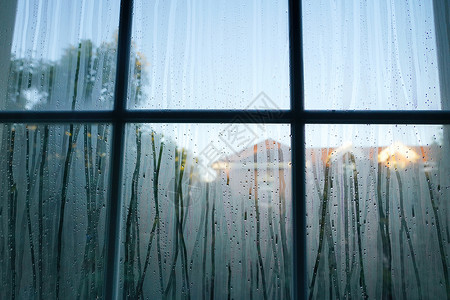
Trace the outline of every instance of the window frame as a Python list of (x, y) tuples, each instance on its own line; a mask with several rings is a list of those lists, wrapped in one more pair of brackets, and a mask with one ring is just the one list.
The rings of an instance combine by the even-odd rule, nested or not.
[(133, 0), (121, 0), (120, 7), (116, 78), (113, 111), (0, 111), (0, 123), (111, 123), (113, 128), (112, 143), (110, 187), (107, 210), (107, 231), (106, 235), (107, 251), (105, 263), (104, 299), (118, 298), (119, 265), (119, 244), (121, 199), (121, 178), (123, 163), (122, 157), (124, 152), (124, 132), (126, 123), (233, 123), (236, 119), (244, 123), (256, 123), (289, 124), (291, 128), (293, 231), (293, 285), (294, 299), (306, 299), (308, 290), (306, 262), (305, 163), (305, 125), (310, 124), (433, 124), (437, 125), (450, 124), (450, 111), (363, 111), (305, 110), (302, 40), (301, 0), (288, 0), (290, 79), (290, 109), (284, 110), (193, 110), (189, 109), (179, 110), (166, 109), (162, 110), (127, 110), (126, 106), (132, 27)]

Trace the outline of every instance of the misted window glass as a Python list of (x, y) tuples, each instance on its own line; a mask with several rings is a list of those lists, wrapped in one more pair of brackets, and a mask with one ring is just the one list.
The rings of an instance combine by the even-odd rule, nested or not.
[(111, 109), (113, 105), (113, 98), (115, 79), (117, 39), (119, 12), (119, 1), (104, 0), (100, 1), (18, 0), (12, 39), (9, 73), (6, 91), (1, 90), (0, 101), (0, 109), (13, 110), (66, 110)]
[[(257, 1), (245, 2), (236, 0), (196, 1), (158, 1), (136, 0), (134, 3), (131, 64), (130, 68), (128, 108), (169, 109), (266, 109), (289, 108), (289, 59), (288, 36), (288, 1)], [(257, 107), (252, 101), (262, 93), (266, 94), (273, 102)]]
[[(431, 110), (448, 109), (448, 97), (440, 94), (440, 85), (447, 85), (449, 79), (439, 82), (439, 72), (446, 72), (449, 66), (445, 62), (448, 55), (448, 35), (444, 25), (440, 26), (442, 32), (440, 37), (436, 34), (433, 11), (433, 0), (383, 1), (373, 0), (361, 1), (302, 0), (304, 75), (305, 73), (305, 108), (310, 109), (341, 110)], [(443, 51), (442, 62), (438, 61), (437, 50)], [(442, 39), (442, 49), (436, 48), (438, 38)]]
[(348, 298), (391, 299), (447, 299), (450, 291), (448, 270), (450, 266), (448, 257), (450, 180), (450, 162), (447, 154), (450, 149), (450, 126), (400, 125), (306, 125), (306, 171), (307, 257), (307, 279), (310, 299)]
[(290, 129), (288, 125), (200, 124), (128, 124), (126, 132), (126, 138), (121, 235), (120, 273), (121, 293), (122, 297), (162, 299), (166, 298), (217, 299), (292, 299), (293, 292), (292, 261), (292, 199), (291, 180)]
[(110, 144), (112, 129), (110, 124), (77, 124), (60, 125), (36, 124), (4, 124), (0, 126), (0, 266), (3, 287), (0, 291), (0, 299), (66, 299), (70, 298), (91, 299), (101, 298), (103, 293), (104, 272), (106, 207), (110, 172), (109, 162), (111, 150)]

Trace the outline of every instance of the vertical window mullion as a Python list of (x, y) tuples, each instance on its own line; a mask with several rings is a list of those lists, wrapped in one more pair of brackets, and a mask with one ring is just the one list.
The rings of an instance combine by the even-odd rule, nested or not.
[(116, 77), (115, 88), (113, 130), (113, 136), (111, 162), (112, 171), (109, 204), (107, 207), (107, 234), (105, 242), (106, 244), (104, 299), (114, 299), (118, 297), (119, 257), (119, 243), (120, 225), (121, 203), (121, 179), (124, 145), (124, 132), (125, 128), (124, 113), (126, 109), (126, 102), (128, 81), (132, 26), (132, 18), (133, 0), (122, 0), (120, 10)]
[(304, 102), (303, 79), (302, 41), (301, 20), (301, 0), (289, 0), (289, 44), (290, 66), (290, 91), (291, 107), (294, 117), (291, 124), (292, 171), (293, 215), (293, 263), (294, 299), (305, 299), (307, 294), (306, 275), (306, 239), (305, 188), (304, 160), (305, 146)]

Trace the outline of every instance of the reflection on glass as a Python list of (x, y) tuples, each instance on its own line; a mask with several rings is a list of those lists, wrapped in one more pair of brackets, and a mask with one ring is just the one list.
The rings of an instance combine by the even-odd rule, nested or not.
[(84, 299), (95, 299), (102, 296), (105, 243), (105, 209), (108, 186), (111, 129), (110, 125), (78, 124), (54, 125), (38, 124), (2, 124), (0, 128), (0, 265), (2, 280), (1, 299), (59, 299), (77, 298)]
[(448, 244), (449, 233), (450, 161), (446, 154), (450, 149), (450, 131), (448, 126), (341, 125), (308, 125), (306, 129), (307, 143), (306, 153), (307, 219), (307, 268), (310, 299), (346, 298), (395, 299), (447, 299), (450, 295)]
[[(243, 2), (238, 0), (192, 1), (159, 1), (135, 0), (134, 5), (132, 41), (132, 57), (131, 61), (128, 104), (128, 108), (173, 109), (266, 109), (289, 108), (288, 4), (288, 0), (276, 1), (260, 1)], [(254, 102), (262, 92), (274, 101), (264, 103)]]
[(123, 296), (133, 299), (150, 297), (154, 299), (174, 298), (209, 299), (241, 299), (247, 297), (258, 299), (292, 299), (291, 180), (289, 126), (279, 125), (271, 126), (235, 124), (180, 125), (131, 124), (127, 127), (123, 195), (124, 208), (122, 214), (120, 267), (121, 289)]
[[(305, 88), (305, 104), (307, 109), (344, 110), (348, 109), (393, 110), (432, 110), (449, 109), (448, 95), (441, 95), (445, 91), (440, 86), (449, 86), (449, 78), (445, 76), (449, 64), (444, 61), (450, 54), (445, 46), (448, 41), (448, 35), (445, 27), (449, 17), (438, 19), (433, 18), (433, 2), (440, 2), (445, 6), (444, 1), (436, 0), (416, 1), (412, 0), (402, 1), (362, 1), (303, 0), (303, 33)], [(435, 21), (439, 23), (442, 32), (435, 31)], [(436, 48), (437, 40), (442, 40), (440, 49)], [(437, 54), (440, 50), (442, 56), (438, 61)]]
[(47, 0), (43, 1), (35, 0), (28, 1), (17, 0), (17, 12), (10, 12), (15, 18), (14, 33), (12, 39), (10, 66), (6, 92), (0, 90), (0, 109), (15, 110), (73, 110), (96, 109), (112, 109), (116, 63), (117, 34), (119, 11), (119, 1), (73, 1)]

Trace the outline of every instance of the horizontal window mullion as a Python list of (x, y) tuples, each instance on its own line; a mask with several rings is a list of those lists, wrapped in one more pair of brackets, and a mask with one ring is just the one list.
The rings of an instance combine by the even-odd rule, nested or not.
[(136, 110), (134, 111), (72, 111), (32, 112), (28, 111), (24, 112), (0, 112), (0, 122), (48, 122), (52, 123), (65, 122), (112, 122), (119, 121), (128, 122), (181, 123), (232, 123), (236, 122), (249, 123), (290, 123), (294, 118), (293, 112), (287, 111), (225, 111), (215, 110), (211, 111), (207, 110), (194, 111), (190, 110)]
[(450, 111), (303, 111), (295, 113), (289, 110), (274, 110), (262, 111), (252, 110), (246, 111), (210, 110), (126, 110), (124, 111), (39, 111), (12, 112), (4, 111), (0, 112), (0, 122), (7, 123), (61, 123), (72, 122), (83, 123), (90, 122), (94, 123), (119, 121), (124, 122), (171, 123), (295, 123), (306, 124), (310, 123), (339, 124), (450, 124)]
[(450, 111), (304, 111), (301, 117), (304, 123), (319, 124), (317, 123), (326, 124), (450, 124)]
[(91, 123), (112, 122), (117, 118), (114, 112), (110, 111), (96, 111), (98, 112), (90, 111), (39, 111), (9, 112), (4, 111), (0, 113), (0, 122), (7, 123), (68, 123), (73, 122), (80, 123), (93, 122)]
[(125, 121), (132, 122), (137, 121), (141, 122), (170, 123), (290, 123), (295, 119), (293, 112), (286, 110), (269, 110), (265, 111), (249, 110), (232, 111), (228, 110), (137, 110), (135, 111), (126, 111), (123, 116)]

